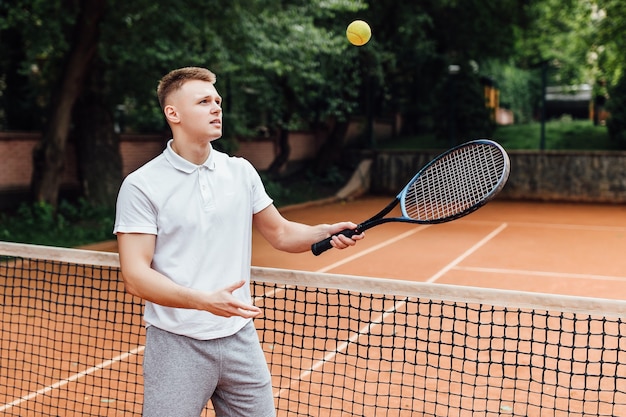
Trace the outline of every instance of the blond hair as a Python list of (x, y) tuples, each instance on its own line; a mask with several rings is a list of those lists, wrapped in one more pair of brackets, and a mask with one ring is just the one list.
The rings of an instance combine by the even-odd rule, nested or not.
[(214, 84), (216, 81), (216, 75), (208, 69), (199, 67), (184, 67), (171, 71), (160, 80), (157, 89), (157, 96), (162, 110), (165, 106), (165, 103), (168, 96), (182, 87), (185, 82), (192, 80), (206, 81)]

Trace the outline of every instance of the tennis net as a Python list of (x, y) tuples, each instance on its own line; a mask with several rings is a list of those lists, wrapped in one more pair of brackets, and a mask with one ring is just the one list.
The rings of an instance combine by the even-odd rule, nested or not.
[[(264, 310), (256, 324), (272, 375), (278, 416), (626, 416), (626, 302), (476, 288), (265, 268), (252, 268), (254, 302)], [(140, 415), (142, 398), (141, 364), (144, 344), (141, 301), (123, 292), (117, 254), (0, 242), (1, 353), (0, 358), (0, 414), (10, 416), (89, 416)], [(213, 415), (209, 407), (203, 415)]]

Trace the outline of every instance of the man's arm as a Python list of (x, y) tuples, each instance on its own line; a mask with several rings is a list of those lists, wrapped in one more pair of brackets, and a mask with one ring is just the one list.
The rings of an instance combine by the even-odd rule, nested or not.
[(338, 249), (343, 249), (355, 245), (357, 241), (363, 238), (363, 234), (355, 235), (350, 238), (340, 235), (334, 235), (345, 229), (354, 229), (356, 224), (349, 222), (343, 222), (332, 224), (321, 224), (312, 226), (290, 221), (284, 218), (279, 212), (274, 205), (269, 205), (268, 207), (254, 215), (254, 224), (265, 239), (275, 248), (287, 252), (298, 253), (310, 250), (312, 244), (332, 236), (331, 245)]
[(156, 235), (133, 233), (117, 233), (121, 270), (123, 279), (128, 292), (141, 298), (163, 306), (170, 307), (203, 310), (223, 317), (238, 316), (250, 318), (260, 315), (260, 309), (250, 304), (243, 303), (234, 297), (231, 293), (245, 284), (243, 280), (230, 286), (214, 292), (206, 292), (184, 287), (177, 284), (151, 267), (156, 241)]

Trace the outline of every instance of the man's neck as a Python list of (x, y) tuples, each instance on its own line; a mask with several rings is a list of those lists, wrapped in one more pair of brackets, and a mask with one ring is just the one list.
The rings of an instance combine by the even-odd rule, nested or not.
[(212, 149), (211, 142), (201, 143), (192, 143), (174, 138), (171, 146), (173, 151), (186, 160), (194, 164), (199, 165), (203, 164), (208, 158)]

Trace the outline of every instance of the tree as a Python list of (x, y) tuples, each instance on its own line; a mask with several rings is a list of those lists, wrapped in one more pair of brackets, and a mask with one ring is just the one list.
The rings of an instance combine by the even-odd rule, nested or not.
[[(403, 134), (413, 134), (433, 130), (441, 121), (438, 111), (448, 105), (449, 99), (444, 87), (447, 83), (449, 65), (455, 65), (469, 69), (494, 58), (506, 58), (514, 50), (516, 29), (523, 23), (525, 1), (521, 0), (492, 1), (478, 0), (430, 0), (418, 2), (396, 2), (390, 1), (370, 2), (369, 17), (375, 29), (374, 39), (378, 42), (375, 53), (384, 55), (382, 62), (383, 74), (380, 78), (383, 82), (378, 86), (382, 100), (374, 100), (376, 114), (401, 114), (403, 118)], [(468, 76), (469, 85), (465, 86), (462, 79), (458, 86), (460, 91), (466, 88), (473, 88), (473, 81)], [(459, 108), (458, 117), (467, 118), (477, 116), (463, 115), (464, 111), (471, 111), (470, 107)], [(378, 103), (386, 103), (387, 108), (383, 107)]]
[[(118, 0), (78, 1), (34, 1), (19, 0), (15, 7), (4, 10), (10, 18), (7, 28), (17, 30), (24, 40), (23, 49), (29, 51), (21, 64), (24, 69), (35, 65), (38, 69), (29, 79), (33, 88), (45, 95), (44, 105), (48, 110), (43, 138), (35, 153), (35, 169), (33, 180), (36, 199), (56, 205), (66, 144), (71, 132), (77, 144), (83, 192), (93, 203), (113, 202), (120, 179), (119, 140), (113, 130), (115, 110), (123, 105), (128, 120), (156, 126), (155, 130), (164, 130), (165, 126), (154, 96), (157, 81), (167, 71), (183, 65), (209, 66), (218, 76), (218, 83), (224, 82), (228, 100), (224, 103), (231, 112), (226, 119), (226, 135), (233, 135), (251, 123), (244, 110), (252, 106), (241, 102), (261, 100), (260, 107), (269, 109), (270, 121), (285, 132), (307, 119), (312, 113), (321, 118), (335, 111), (345, 114), (352, 104), (326, 98), (328, 105), (325, 110), (319, 107), (322, 85), (333, 75), (319, 66), (318, 58), (338, 57), (342, 50), (338, 43), (343, 36), (318, 26), (313, 20), (339, 12), (363, 7), (359, 1), (319, 1), (313, 4), (296, 2), (286, 5), (279, 1), (242, 0), (225, 3), (216, 0), (181, 2), (162, 0), (157, 4), (147, 0), (129, 2)], [(56, 19), (43, 31), (29, 30), (52, 18)], [(355, 84), (336, 83), (334, 90), (349, 89)], [(246, 89), (260, 91), (252, 100)]]
[[(345, 20), (337, 17), (364, 8), (360, 1), (294, 2), (287, 7), (268, 7), (256, 16), (244, 20), (244, 32), (256, 35), (248, 50), (248, 54), (240, 72), (239, 80), (255, 93), (248, 98), (257, 103), (257, 108), (267, 108), (263, 122), (277, 131), (278, 154), (268, 170), (271, 175), (278, 175), (288, 159), (290, 151), (288, 141), (289, 132), (294, 129), (323, 129), (327, 127), (336, 132), (347, 128), (348, 116), (355, 105), (361, 79), (358, 70), (358, 55), (356, 49), (350, 49), (345, 38)], [(329, 140), (327, 146), (340, 148), (342, 140)], [(328, 147), (323, 154), (332, 155), (337, 153)], [(331, 132), (330, 136), (344, 137)]]
[[(34, 72), (41, 70), (44, 74), (41, 79), (49, 87), (51, 92), (47, 101), (48, 114), (41, 141), (34, 150), (33, 159), (34, 169), (32, 183), (35, 200), (56, 205), (64, 162), (67, 139), (71, 125), (71, 117), (74, 104), (81, 93), (86, 76), (97, 49), (100, 23), (104, 15), (106, 0), (72, 2), (50, 1), (20, 2), (4, 12), (15, 25), (27, 25), (24, 38), (24, 43), (33, 42), (34, 50), (28, 58), (42, 63), (41, 68), (34, 68)], [(32, 28), (42, 32), (48, 31), (48, 41), (59, 41), (59, 48), (62, 52), (40, 55), (42, 51)], [(43, 24), (50, 14), (63, 16), (47, 28)], [(50, 29), (55, 29), (62, 33), (67, 33), (66, 37), (57, 38)], [(36, 33), (41, 38), (42, 33)]]
[[(119, 141), (114, 130), (113, 115), (116, 108), (123, 103), (131, 107), (136, 103), (155, 100), (154, 93), (158, 79), (167, 71), (180, 63), (198, 64), (207, 60), (206, 49), (212, 50), (215, 58), (223, 48), (220, 43), (219, 25), (208, 25), (206, 1), (201, 4), (189, 3), (186, 8), (175, 2), (163, 1), (159, 4), (145, 0), (130, 2), (116, 0), (36, 1), (19, 0), (10, 7), (2, 5), (0, 10), (5, 17), (2, 33), (14, 33), (25, 53), (20, 64), (22, 77), (27, 76), (30, 90), (42, 100), (36, 101), (46, 110), (45, 122), (42, 139), (34, 151), (34, 170), (32, 184), (35, 199), (55, 206), (57, 202), (67, 142), (72, 132), (80, 155), (78, 159), (84, 195), (93, 203), (112, 205), (121, 179), (121, 162), (119, 154)], [(5, 69), (15, 65), (15, 60), (5, 60)], [(171, 11), (164, 14), (159, 6)], [(181, 48), (181, 39), (188, 42)], [(163, 121), (158, 124), (162, 130)]]
[[(281, 151), (271, 169), (278, 173), (288, 155), (287, 133), (294, 129), (316, 130), (331, 135), (317, 161), (317, 172), (324, 172), (332, 164), (340, 163), (345, 134), (351, 116), (365, 116), (370, 127), (374, 117), (403, 118), (403, 125), (393, 133), (412, 134), (434, 129), (438, 109), (445, 108), (447, 97), (443, 93), (450, 63), (479, 72), (486, 62), (500, 60), (523, 69), (547, 59), (560, 69), (553, 80), (561, 82), (601, 79), (612, 89), (624, 68), (624, 2), (617, 0), (431, 0), (416, 2), (349, 0), (242, 0), (136, 1), (108, 0), (14, 0), (10, 6), (0, 2), (0, 34), (4, 53), (0, 58), (1, 123), (23, 126), (44, 126), (43, 139), (35, 154), (36, 168), (32, 183), (38, 200), (56, 204), (65, 146), (71, 134), (78, 150), (83, 193), (96, 204), (113, 203), (121, 174), (115, 115), (122, 108), (128, 124), (138, 130), (167, 132), (154, 92), (159, 78), (173, 68), (188, 65), (207, 66), (218, 74), (218, 88), (225, 97), (225, 139), (248, 135), (261, 125), (276, 134)], [(365, 47), (351, 47), (345, 38), (345, 26), (357, 17), (370, 22), (374, 38)], [(482, 108), (478, 100), (457, 114), (459, 121), (487, 117), (470, 113), (473, 107)], [(472, 74), (458, 89), (481, 97)], [(374, 146), (373, 141), (362, 141), (363, 146)]]
[(96, 54), (98, 45), (99, 27), (105, 11), (106, 0), (94, 0), (81, 2), (71, 38), (72, 42), (59, 76), (58, 88), (53, 91), (50, 101), (49, 110), (50, 114), (41, 141), (34, 151), (33, 157), (34, 167), (32, 185), (35, 201), (49, 203), (56, 206), (65, 158), (65, 150), (70, 129), (74, 104), (83, 90), (89, 69)]
[(615, 0), (598, 0), (593, 2), (592, 17), (597, 27), (597, 37), (590, 54), (594, 65), (595, 73), (598, 80), (596, 93), (603, 99), (608, 98), (607, 109), (610, 115), (607, 124), (608, 130), (611, 140), (615, 142), (620, 149), (626, 149), (626, 114), (624, 107), (626, 101), (626, 59), (624, 52), (626, 45), (626, 5), (623, 1)]

